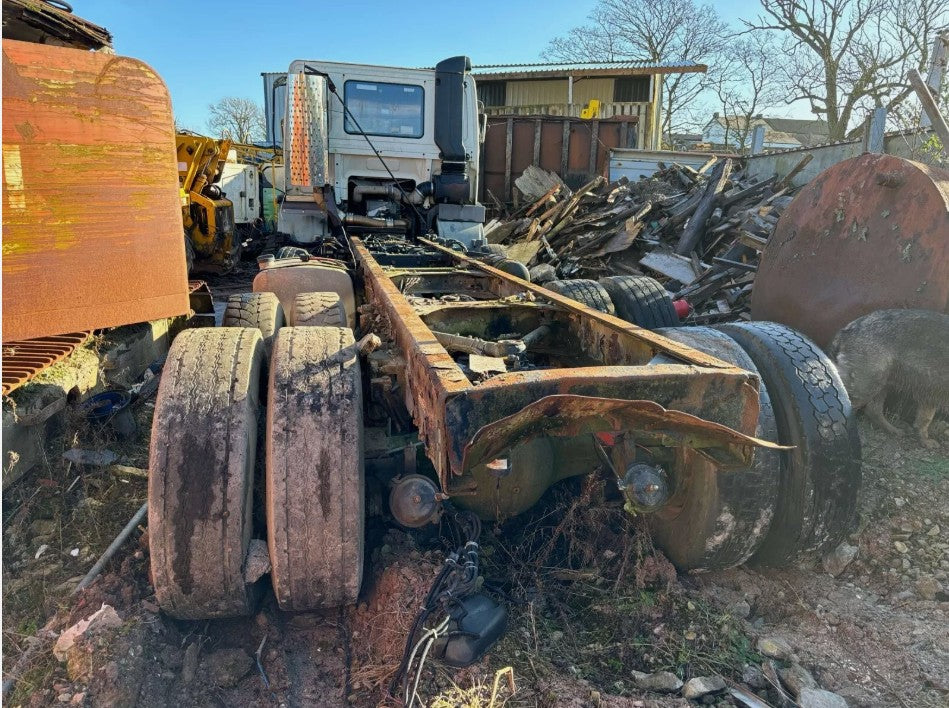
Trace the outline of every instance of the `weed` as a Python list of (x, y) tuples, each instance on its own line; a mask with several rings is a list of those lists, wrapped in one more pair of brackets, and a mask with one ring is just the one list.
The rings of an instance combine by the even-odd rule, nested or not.
[(942, 480), (949, 479), (949, 457), (938, 455), (934, 459), (917, 461), (916, 470), (919, 475), (938, 481)]

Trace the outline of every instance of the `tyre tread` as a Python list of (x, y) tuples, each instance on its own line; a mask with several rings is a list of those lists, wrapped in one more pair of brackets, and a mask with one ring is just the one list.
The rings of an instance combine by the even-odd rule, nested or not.
[(615, 306), (617, 316), (633, 324), (648, 329), (678, 326), (679, 320), (669, 294), (659, 282), (647, 276), (611, 276), (600, 278), (599, 282), (608, 293)]
[(781, 324), (770, 322), (719, 324), (719, 329), (735, 339), (754, 360), (774, 401), (781, 443), (801, 447), (786, 454), (781, 477), (797, 475), (796, 479), (784, 479), (772, 531), (751, 561), (764, 565), (783, 565), (811, 557), (831, 549), (843, 540), (855, 522), (857, 511), (856, 495), (861, 481), (860, 442), (848, 395), (833, 363), (816, 345), (803, 335)]
[(273, 587), (281, 609), (301, 611), (340, 606), (356, 601), (362, 578), (364, 543), (364, 483), (362, 437), (362, 397), (360, 368), (351, 329), (333, 327), (289, 327), (278, 332), (271, 365), (266, 428), (266, 509)]
[(589, 307), (614, 315), (616, 311), (610, 296), (601, 284), (594, 280), (588, 279), (575, 279), (573, 280), (555, 280), (545, 283), (544, 287), (554, 292), (571, 298)]
[(250, 614), (254, 597), (242, 574), (251, 532), (251, 502), (256, 445), (258, 400), (263, 354), (262, 336), (256, 329), (204, 328), (181, 332), (171, 347), (157, 395), (149, 460), (149, 494), (148, 527), (152, 574), (158, 603), (166, 613), (181, 619), (202, 619)]

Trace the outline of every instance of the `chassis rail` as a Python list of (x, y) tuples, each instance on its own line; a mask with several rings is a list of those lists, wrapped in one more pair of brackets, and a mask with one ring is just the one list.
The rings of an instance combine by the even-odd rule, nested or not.
[[(749, 465), (755, 446), (777, 447), (753, 437), (758, 417), (758, 380), (755, 375), (703, 353), (427, 241), (423, 244), (483, 273), (503, 297), (527, 293), (550, 302), (574, 321), (587, 348), (601, 352), (608, 365), (511, 372), (474, 385), (464, 373), (390, 276), (398, 270), (383, 267), (358, 237), (351, 240), (368, 301), (399, 349), (398, 380), (406, 404), (446, 493), (469, 494), (475, 485), (469, 474), (473, 467), (491, 460), (500, 450), (540, 435), (566, 436), (634, 430), (638, 439), (653, 445), (690, 447), (723, 466)], [(648, 363), (659, 354), (674, 363)]]

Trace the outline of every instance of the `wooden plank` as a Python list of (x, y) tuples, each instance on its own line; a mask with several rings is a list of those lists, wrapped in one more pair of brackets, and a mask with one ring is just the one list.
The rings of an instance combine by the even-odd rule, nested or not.
[(943, 148), (943, 153), (949, 155), (949, 124), (942, 115), (928, 87), (922, 78), (918, 70), (914, 69), (908, 73), (908, 78), (922, 105), (925, 113), (931, 122), (932, 128), (940, 138)]
[(698, 174), (704, 174), (716, 164), (718, 160), (718, 157), (713, 155), (709, 160), (700, 167), (697, 171)]
[(780, 192), (790, 186), (794, 177), (805, 168), (814, 157), (812, 153), (809, 153), (803, 157), (788, 174), (775, 185), (775, 189)]
[(660, 251), (653, 251), (639, 260), (639, 264), (643, 267), (683, 283), (690, 283), (695, 279), (696, 275), (693, 270), (691, 259), (671, 253)]
[(688, 254), (698, 246), (705, 232), (705, 226), (719, 196), (723, 191), (732, 167), (731, 159), (726, 159), (713, 172), (705, 191), (692, 216), (683, 231), (675, 252), (681, 255)]
[(755, 196), (764, 190), (775, 181), (776, 177), (772, 177), (756, 183), (746, 188), (738, 190), (724, 196), (720, 203), (723, 209), (724, 209), (749, 197)]
[(561, 163), (560, 176), (562, 177), (567, 174), (568, 163), (570, 143), (570, 121), (565, 119), (563, 122), (562, 147)]
[(525, 241), (516, 243), (506, 246), (507, 256), (512, 259), (525, 263), (530, 262), (541, 248), (543, 243), (539, 240)]
[(555, 193), (559, 191), (559, 186), (552, 187), (541, 197), (525, 212), (525, 216), (530, 216), (547, 203), (549, 199), (553, 198)]
[(597, 158), (599, 150), (598, 146), (599, 120), (593, 119), (591, 126), (590, 155), (589, 164), (589, 174), (592, 175), (597, 174)]
[(510, 202), (512, 198), (512, 184), (511, 186), (512, 177), (511, 173), (512, 169), (513, 135), (513, 117), (508, 117), (506, 121), (505, 164), (504, 189), (504, 200)]
[(533, 164), (539, 166), (540, 164), (541, 142), (542, 122), (539, 118), (534, 121), (534, 133), (533, 156)]

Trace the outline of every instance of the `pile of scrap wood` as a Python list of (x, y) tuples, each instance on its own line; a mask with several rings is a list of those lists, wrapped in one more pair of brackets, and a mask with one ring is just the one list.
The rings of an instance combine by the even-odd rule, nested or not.
[(555, 175), (531, 166), (515, 183), (528, 202), (508, 217), (490, 221), (485, 228), (487, 241), (504, 245), (509, 257), (527, 264), (536, 283), (553, 279), (597, 278), (609, 275), (644, 274), (660, 279), (676, 299), (684, 298), (694, 309), (690, 321), (701, 323), (733, 319), (745, 315), (759, 256), (781, 212), (791, 200), (791, 178), (810, 161), (810, 154), (784, 179), (771, 178), (755, 181), (746, 176), (740, 160), (712, 156), (699, 170), (677, 164), (665, 165), (652, 177), (631, 183), (624, 178), (611, 184), (599, 176), (573, 192)]

